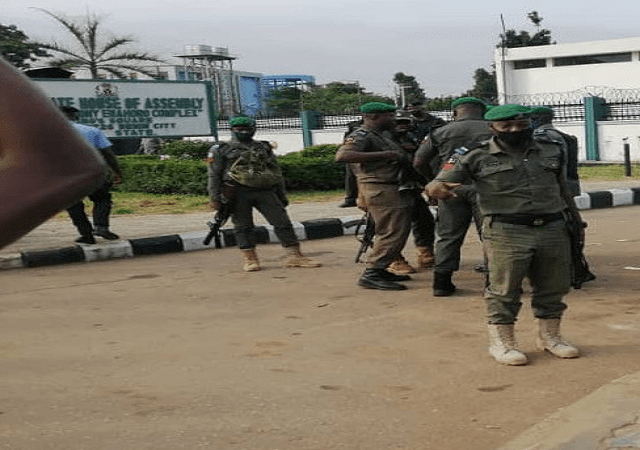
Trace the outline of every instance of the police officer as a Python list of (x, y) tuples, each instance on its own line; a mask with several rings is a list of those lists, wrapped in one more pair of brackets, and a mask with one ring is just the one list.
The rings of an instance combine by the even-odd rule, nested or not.
[[(400, 189), (409, 190), (414, 197), (414, 206), (412, 214), (412, 223), (411, 227), (416, 249), (416, 267), (421, 271), (432, 267), (434, 263), (434, 256), (433, 249), (435, 237), (435, 221), (427, 203), (422, 195), (422, 191), (426, 183), (426, 179), (419, 174), (412, 166), (403, 168), (402, 174), (403, 178)], [(413, 119), (407, 112), (397, 111), (396, 116), (396, 125), (393, 134), (394, 138), (406, 152), (409, 159), (413, 160), (414, 155), (419, 146), (420, 142), (414, 132)], [(417, 272), (402, 255), (388, 267), (388, 271), (397, 274), (408, 274)]]
[(423, 101), (414, 101), (405, 107), (405, 110), (413, 116), (414, 120), (414, 132), (420, 142), (434, 130), (446, 124), (446, 121), (441, 118), (428, 113), (425, 109)]
[(370, 102), (361, 106), (363, 125), (348, 136), (335, 154), (337, 161), (351, 163), (358, 182), (358, 205), (370, 213), (375, 224), (375, 235), (373, 245), (366, 262), (366, 268), (358, 282), (360, 286), (371, 289), (392, 290), (404, 290), (406, 286), (398, 282), (411, 279), (408, 275), (396, 275), (386, 270), (388, 266), (400, 256), (410, 232), (412, 210), (414, 198), (408, 190), (400, 190), (402, 169), (410, 165), (406, 152), (393, 138), (392, 133), (395, 122), (395, 106), (380, 102)]
[(581, 191), (578, 170), (578, 154), (577, 137), (557, 130), (553, 125), (554, 112), (551, 108), (544, 106), (540, 106), (532, 109), (531, 117), (534, 130), (534, 139), (543, 140), (554, 140), (561, 143), (565, 157), (567, 174), (567, 183), (570, 192), (574, 197), (580, 195)]
[(485, 115), (495, 136), (492, 140), (452, 161), (445, 164), (441, 172), (427, 187), (430, 196), (445, 199), (455, 195), (455, 188), (468, 179), (475, 182), (480, 207), (483, 214), (483, 240), (488, 262), (488, 282), (485, 292), (490, 338), (490, 354), (500, 363), (511, 365), (527, 364), (527, 357), (517, 347), (514, 331), (514, 325), (521, 307), (522, 282), (525, 277), (529, 278), (532, 289), (532, 309), (539, 322), (538, 346), (561, 358), (579, 357), (579, 350), (562, 339), (560, 333), (560, 321), (566, 306), (562, 299), (570, 288), (570, 249), (564, 224), (565, 214), (581, 223), (581, 217), (567, 188), (561, 145), (555, 142), (534, 141), (530, 118), (530, 109), (524, 106), (511, 104), (495, 107)]
[(286, 251), (284, 267), (299, 267), (310, 268), (322, 266), (321, 264), (304, 256), (300, 250), (300, 246), (289, 217), (285, 209), (288, 203), (284, 186), (284, 179), (271, 145), (265, 141), (257, 141), (253, 139), (256, 129), (255, 122), (250, 117), (240, 116), (229, 120), (233, 137), (230, 141), (217, 143), (212, 146), (208, 158), (209, 187), (212, 209), (219, 210), (223, 202), (231, 202), (231, 218), (235, 228), (235, 235), (238, 247), (244, 254), (244, 270), (249, 272), (261, 270), (255, 248), (256, 242), (253, 208), (257, 209), (274, 228), (275, 233)]
[[(338, 206), (342, 208), (351, 207), (356, 207), (358, 194), (357, 183), (356, 177), (350, 165), (346, 163), (345, 168), (345, 200)], [(362, 120), (358, 120), (347, 123), (347, 130), (344, 135), (344, 139), (350, 134), (362, 125)]]
[[(461, 97), (452, 102), (454, 121), (433, 131), (422, 143), (415, 156), (414, 165), (418, 171), (430, 180), (446, 162), (455, 157), (462, 148), (473, 148), (483, 141), (491, 138), (492, 134), (483, 116), (486, 106), (483, 101), (474, 97)], [(436, 224), (435, 264), (434, 269), (433, 296), (449, 296), (454, 294), (456, 287), (452, 281), (453, 272), (459, 270), (460, 260), (460, 250), (471, 221), (475, 218), (478, 231), (480, 226), (476, 203), (476, 193), (470, 181), (457, 189), (457, 197), (444, 201), (438, 201), (438, 216)]]

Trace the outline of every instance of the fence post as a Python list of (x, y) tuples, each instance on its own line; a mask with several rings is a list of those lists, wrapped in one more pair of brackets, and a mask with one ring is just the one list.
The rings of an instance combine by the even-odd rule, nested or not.
[(605, 116), (606, 110), (603, 99), (598, 97), (584, 97), (585, 117), (586, 159), (592, 161), (599, 161), (600, 157), (597, 122)]
[(631, 177), (632, 175), (632, 171), (630, 153), (630, 145), (628, 142), (628, 138), (626, 137), (622, 139), (624, 142), (623, 146), (624, 158), (625, 176), (627, 177)]
[(300, 115), (302, 124), (303, 144), (305, 148), (313, 145), (313, 137), (312, 130), (317, 129), (323, 129), (323, 114), (315, 111), (301, 111)]

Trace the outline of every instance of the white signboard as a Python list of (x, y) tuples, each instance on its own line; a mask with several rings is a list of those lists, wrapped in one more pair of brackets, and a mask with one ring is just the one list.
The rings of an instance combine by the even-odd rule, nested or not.
[(93, 80), (36, 80), (34, 80), (59, 106), (71, 106), (79, 109), (79, 122), (99, 128), (110, 138), (131, 138), (217, 135), (217, 132), (210, 84), (203, 82)]

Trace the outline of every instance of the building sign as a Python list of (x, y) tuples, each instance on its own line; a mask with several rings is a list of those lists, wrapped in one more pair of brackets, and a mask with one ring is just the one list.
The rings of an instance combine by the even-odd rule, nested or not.
[(79, 109), (79, 122), (99, 128), (110, 138), (127, 138), (197, 136), (217, 135), (213, 101), (210, 85), (205, 82), (91, 80), (55, 80), (34, 80), (57, 105), (64, 106), (71, 106)]

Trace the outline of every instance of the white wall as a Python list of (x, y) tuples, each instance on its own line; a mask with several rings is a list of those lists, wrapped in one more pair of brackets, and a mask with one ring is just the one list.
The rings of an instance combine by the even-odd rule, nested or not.
[(640, 161), (640, 122), (634, 122), (615, 123), (607, 122), (598, 122), (598, 133), (600, 152), (600, 159), (604, 161), (624, 162), (624, 138), (626, 138), (630, 148), (631, 161)]
[[(599, 122), (597, 125), (600, 156), (600, 161), (607, 162), (624, 162), (624, 138), (627, 138), (627, 143), (629, 144), (631, 161), (636, 161), (640, 162), (640, 121), (617, 123), (609, 122)], [(586, 161), (586, 150), (584, 124), (580, 122), (566, 123), (555, 125), (559, 130), (573, 135), (577, 137), (579, 142), (579, 161)]]
[[(302, 134), (301, 130), (286, 130), (268, 131), (259, 129), (255, 136), (255, 139), (273, 142), (277, 143), (276, 154), (281, 155), (302, 150), (304, 147)], [(340, 129), (330, 130), (313, 130), (313, 141), (314, 145), (327, 144), (341, 144), (343, 140), (343, 136), (345, 131)], [(219, 131), (219, 140), (227, 140), (231, 138), (230, 132), (224, 131)]]
[[(640, 162), (640, 121), (619, 123), (607, 122), (598, 122), (598, 132), (600, 151), (600, 160), (604, 162), (624, 162), (623, 145), (625, 136), (630, 146), (631, 160)], [(277, 143), (276, 154), (281, 155), (302, 150), (303, 146), (302, 132), (294, 130), (284, 130), (267, 132), (259, 129), (255, 139), (264, 140)], [(586, 150), (584, 126), (584, 122), (572, 122), (570, 123), (562, 123), (555, 125), (559, 130), (577, 136), (579, 143), (579, 161), (586, 161)], [(315, 130), (313, 134), (314, 144), (342, 144), (344, 130), (336, 129), (334, 130)], [(221, 131), (219, 136), (220, 140), (227, 140), (231, 138), (230, 132)], [(204, 140), (212, 140), (212, 138), (202, 137), (193, 139)]]

